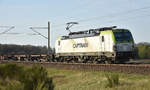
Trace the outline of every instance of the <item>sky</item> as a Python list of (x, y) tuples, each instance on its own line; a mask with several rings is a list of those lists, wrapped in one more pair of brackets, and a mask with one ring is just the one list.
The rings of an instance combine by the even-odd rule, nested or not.
[[(69, 32), (65, 30), (66, 26), (66, 23), (71, 22), (76, 22), (80, 23), (78, 25), (74, 25), (71, 29), (71, 31), (79, 31), (91, 29), (96, 28), (111, 26), (116, 26), (119, 28), (125, 28), (130, 30), (133, 35), (135, 42), (135, 43), (144, 42), (150, 42), (150, 8), (150, 0), (0, 0), (0, 26), (9, 26), (8, 28), (4, 28), (0, 27), (0, 43), (3, 44), (9, 44), (30, 45), (43, 46), (47, 46), (47, 39), (44, 38), (39, 35), (34, 35), (35, 33), (29, 28), (32, 27), (47, 27), (47, 22), (50, 21), (51, 35), (51, 46), (54, 47), (55, 42), (56, 38), (63, 35), (67, 35)], [(39, 32), (47, 37), (47, 29), (34, 29)], [(10, 26), (15, 26), (15, 28), (4, 34), (1, 34), (3, 31), (8, 30)], [(17, 34), (10, 34), (12, 33), (19, 33)]]

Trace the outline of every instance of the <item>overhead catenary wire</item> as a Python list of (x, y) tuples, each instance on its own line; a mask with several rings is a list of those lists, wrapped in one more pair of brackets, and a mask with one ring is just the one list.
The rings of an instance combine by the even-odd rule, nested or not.
[[(34, 28), (32, 27), (29, 28), (34, 32), (38, 34), (36, 35), (39, 35), (45, 38), (46, 39), (48, 39), (48, 37), (47, 37), (35, 30), (34, 31), (35, 27)], [(37, 28), (40, 29), (48, 29), (45, 27), (36, 27), (37, 30)]]
[[(139, 8), (138, 8), (126, 11), (117, 13), (115, 13), (107, 15), (94, 17), (85, 19), (78, 20), (75, 22), (81, 22), (79, 23), (84, 22), (86, 22), (96, 20), (98, 20), (102, 18), (113, 17), (118, 17), (118, 15), (121, 16), (121, 15), (125, 15), (130, 14), (136, 12), (142, 12), (140, 11), (150, 9), (150, 6), (145, 7)], [(58, 25), (54, 25), (53, 28), (58, 28), (66, 25), (64, 24), (60, 24)]]
[[(123, 18), (115, 20), (110, 20), (102, 23), (105, 24), (112, 23), (117, 21), (118, 22), (122, 22), (130, 20), (137, 19), (137, 18), (140, 19), (142, 17), (149, 17), (150, 15), (149, 13), (148, 15), (136, 16), (133, 17)], [(82, 27), (85, 27), (85, 25), (80, 25), (82, 26), (76, 26), (77, 29), (78, 27), (78, 29)], [(99, 28), (99, 27), (98, 26), (98, 28)]]
[[(110, 17), (118, 17), (118, 15), (121, 16), (119, 15), (124, 15), (129, 14), (134, 12), (138, 12), (142, 10), (145, 10), (150, 9), (150, 6), (146, 7), (144, 7), (130, 10), (122, 12), (112, 14), (101, 16), (90, 18), (78, 20), (75, 22), (81, 22), (79, 23), (84, 22), (86, 22), (94, 20), (99, 20), (101, 18), (107, 17), (105, 18)], [(53, 28), (58, 28), (62, 27), (66, 25), (65, 23), (62, 24), (54, 25)], [(32, 28), (43, 29), (47, 29), (47, 27), (34, 27)], [(11, 30), (12, 29), (8, 29), (10, 30), (7, 30), (1, 33), (0, 34), (5, 34)], [(11, 27), (9, 26), (0, 26), (0, 28), (9, 28)], [(13, 33), (12, 32), (12, 34), (13, 34)], [(21, 34), (21, 33), (20, 32), (20, 34)], [(15, 34), (14, 33), (14, 35), (15, 35)], [(38, 35), (39, 35), (39, 34), (38, 33)], [(45, 37), (44, 36), (44, 38), (45, 38)]]
[[(130, 10), (122, 12), (111, 14), (103, 16), (101, 16), (90, 18), (79, 20), (76, 22), (86, 22), (94, 20), (99, 20), (100, 18), (107, 17), (118, 17), (119, 16), (128, 14), (136, 12), (141, 12), (142, 10), (146, 10), (150, 9), (149, 5), (148, 7), (144, 7)], [(8, 29), (6, 30), (1, 33), (0, 34), (9, 34), (16, 35), (20, 34), (24, 34), (26, 33), (7, 33), (12, 30), (11, 29)], [(47, 37), (43, 35), (44, 36), (41, 35), (42, 34), (38, 32), (38, 34), (36, 30), (33, 31), (36, 33), (30, 33), (31, 36), (32, 35), (40, 35), (43, 37), (47, 39)], [(64, 24), (54, 25), (53, 28), (57, 28), (67, 25), (64, 23)], [(119, 20), (122, 20), (123, 22), (123, 19), (118, 19), (116, 20), (105, 21), (107, 22), (105, 23), (109, 23)], [(35, 28), (38, 29), (47, 29), (47, 27), (31, 27), (35, 29)], [(10, 26), (0, 26), (0, 28), (10, 28)], [(133, 19), (131, 17), (128, 18)], [(81, 26), (77, 26), (75, 27), (79, 27)], [(25, 34), (27, 35), (29, 35), (29, 34)], [(132, 17), (135, 18), (137, 17)], [(127, 17), (126, 20), (128, 19)], [(56, 30), (58, 29), (54, 29)], [(65, 27), (64, 28), (65, 30)]]
[(13, 35), (17, 35), (22, 34), (24, 33), (19, 33), (16, 32), (12, 33), (4, 33), (6, 34)]
[(5, 34), (15, 28), (14, 26), (0, 26), (0, 28), (5, 28), (6, 30), (0, 33), (0, 35)]
[(142, 10), (150, 9), (150, 5), (149, 7), (144, 7), (130, 10), (122, 12), (110, 14), (108, 15), (95, 17), (92, 18), (79, 20), (78, 22), (85, 22), (93, 20), (98, 20), (100, 18), (109, 17), (113, 17), (111, 16), (116, 17), (119, 15), (119, 16), (122, 15), (126, 15), (131, 13), (138, 12)]
[[(0, 29), (7, 29), (5, 30), (4, 31), (0, 33), (0, 35), (24, 35), (22, 34), (27, 35), (40, 35), (39, 31), (38, 34), (37, 31), (34, 30), (34, 32), (35, 32), (37, 33), (23, 33), (13, 32), (9, 33), (10, 31), (16, 27), (17, 26), (0, 26)], [(47, 27), (33, 27), (31, 28), (42, 29), (47, 29)], [(43, 37), (46, 38), (48, 37)]]

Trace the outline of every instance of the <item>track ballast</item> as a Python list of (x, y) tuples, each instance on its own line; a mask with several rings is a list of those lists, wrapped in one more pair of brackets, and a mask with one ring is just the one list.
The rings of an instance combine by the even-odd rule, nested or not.
[(148, 64), (140, 64), (136, 65), (128, 64), (91, 64), (75, 63), (68, 63), (52, 62), (20, 62), (10, 61), (12, 62), (8, 61), (1, 61), (0, 63), (3, 64), (9, 63), (13, 63), (27, 65), (41, 65), (45, 67), (52, 68), (63, 69), (72, 70), (76, 70), (91, 71), (95, 71), (110, 72), (118, 72), (132, 74), (150, 74), (150, 65)]

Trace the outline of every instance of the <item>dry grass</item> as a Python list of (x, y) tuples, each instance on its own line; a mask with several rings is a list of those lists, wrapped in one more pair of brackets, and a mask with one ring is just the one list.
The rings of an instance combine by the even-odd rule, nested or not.
[(141, 75), (129, 74), (117, 73), (119, 76), (119, 85), (116, 86), (111, 88), (110, 87), (106, 87), (107, 83), (107, 79), (106, 74), (112, 75), (111, 74), (113, 73), (99, 72), (94, 72), (80, 71), (64, 70), (52, 69), (48, 69), (49, 75), (53, 77), (54, 85), (55, 83), (55, 90), (115, 90), (113, 89), (118, 90), (149, 90), (150, 88), (150, 75)]

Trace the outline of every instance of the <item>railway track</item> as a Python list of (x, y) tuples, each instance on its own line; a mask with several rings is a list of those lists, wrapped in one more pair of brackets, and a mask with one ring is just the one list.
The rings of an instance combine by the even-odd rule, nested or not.
[[(58, 63), (54, 62), (19, 62), (11, 61), (12, 64), (13, 63), (27, 65), (41, 65), (45, 67), (54, 68), (72, 70), (80, 70), (91, 71), (95, 71), (110, 72), (118, 72), (132, 74), (150, 74), (150, 65), (148, 64), (140, 64), (136, 65), (128, 64), (89, 64), (73, 63), (60, 63), (56, 62)], [(7, 61), (4, 61), (6, 62), (1, 61), (0, 63), (2, 64), (9, 63), (11, 63)]]

